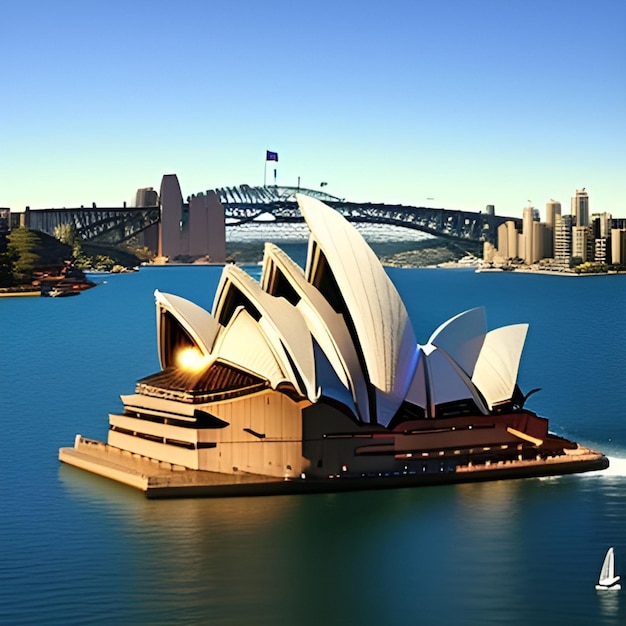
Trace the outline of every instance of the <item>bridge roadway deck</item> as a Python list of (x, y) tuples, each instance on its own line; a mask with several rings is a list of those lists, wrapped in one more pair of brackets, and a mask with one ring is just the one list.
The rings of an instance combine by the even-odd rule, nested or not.
[[(500, 216), (479, 212), (472, 212), (438, 208), (418, 207), (399, 205), (348, 202), (329, 196), (322, 199), (339, 212), (349, 221), (385, 224), (419, 230), (435, 236), (463, 240), (495, 242), (498, 226), (507, 221), (513, 221), (518, 229), (522, 226), (520, 219)], [(25, 224), (31, 228), (52, 234), (57, 225), (72, 224), (84, 240), (101, 241), (114, 244), (124, 242), (153, 225), (158, 224), (161, 218), (161, 207), (114, 207), (103, 208), (91, 207), (26, 210)], [(268, 218), (276, 223), (293, 223), (302, 221), (292, 188), (275, 188), (283, 192), (265, 189), (263, 193), (252, 193), (256, 188), (243, 187), (243, 191), (236, 193), (232, 190), (217, 190), (224, 209), (227, 228), (235, 228), (239, 225), (263, 219), (267, 223)], [(182, 203), (182, 223), (189, 210), (189, 204)], [(309, 195), (320, 196), (319, 192), (313, 192)]]

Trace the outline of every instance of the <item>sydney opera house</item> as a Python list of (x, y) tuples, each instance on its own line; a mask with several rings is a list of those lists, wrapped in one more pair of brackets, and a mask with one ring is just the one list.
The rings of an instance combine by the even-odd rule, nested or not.
[(522, 323), (488, 331), (484, 309), (466, 310), (438, 327), (425, 345), (419, 345), (402, 299), (373, 252), (355, 229), (337, 212), (315, 199), (300, 195), (297, 200), (310, 232), (305, 270), (274, 245), (266, 244), (260, 282), (235, 265), (225, 265), (210, 312), (176, 295), (155, 292), (157, 340), (161, 370), (138, 380), (134, 394), (122, 396), (123, 411), (109, 416), (108, 442), (103, 444), (77, 435), (74, 447), (60, 449), (60, 460), (142, 489), (149, 495), (223, 495), (334, 490), (413, 485), (579, 472), (608, 466), (605, 456), (549, 433), (547, 420), (524, 408), (524, 396), (515, 382), (528, 326)]

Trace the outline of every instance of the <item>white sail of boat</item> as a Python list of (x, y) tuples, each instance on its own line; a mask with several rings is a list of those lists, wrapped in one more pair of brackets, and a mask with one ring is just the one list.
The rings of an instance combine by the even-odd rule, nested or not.
[(614, 551), (613, 547), (611, 547), (607, 550), (600, 574), (598, 583), (595, 588), (598, 590), (620, 590), (622, 585), (618, 584), (621, 576), (615, 574)]

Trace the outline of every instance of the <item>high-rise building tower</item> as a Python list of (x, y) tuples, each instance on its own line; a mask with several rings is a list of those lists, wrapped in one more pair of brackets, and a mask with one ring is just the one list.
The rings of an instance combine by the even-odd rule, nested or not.
[(550, 228), (554, 228), (556, 216), (561, 214), (561, 203), (552, 199), (546, 203), (546, 225)]
[(579, 262), (586, 262), (594, 259), (593, 246), (593, 238), (591, 228), (590, 226), (574, 226), (572, 229), (572, 258)]
[(523, 209), (523, 228), (522, 232), (524, 241), (523, 255), (524, 263), (528, 265), (532, 264), (536, 260), (533, 256), (533, 235), (535, 212), (534, 207), (529, 206)]
[(563, 215), (557, 214), (555, 222), (555, 246), (554, 253), (555, 265), (564, 268), (570, 268), (572, 249), (572, 223), (573, 219), (571, 215)]
[(137, 190), (136, 194), (135, 203), (135, 207), (154, 207), (159, 205), (157, 192), (151, 187), (146, 188), (141, 188)]
[(546, 224), (537, 220), (533, 222), (532, 256), (533, 263), (547, 257), (545, 250), (545, 240)]
[(506, 222), (508, 237), (508, 246), (507, 244), (508, 252), (508, 258), (514, 259), (519, 258), (519, 234), (513, 221), (508, 221)]
[(614, 228), (611, 232), (611, 262), (614, 264), (622, 265), (626, 266), (626, 229), (622, 228)]
[(554, 257), (554, 229), (556, 218), (556, 216), (561, 214), (561, 203), (552, 199), (546, 203), (546, 231), (544, 249), (545, 258), (550, 258)]
[(576, 195), (571, 200), (571, 212), (574, 222), (574, 226), (589, 226), (589, 198), (585, 188), (580, 190), (576, 190)]
[(600, 263), (608, 263), (611, 259), (611, 237), (599, 237), (594, 239), (594, 261)]
[(508, 245), (508, 229), (506, 223), (501, 223), (497, 230), (497, 247), (498, 255), (504, 259), (511, 258), (509, 254)]
[(592, 214), (590, 222), (593, 228), (593, 234), (594, 238), (605, 238), (610, 237), (610, 233), (612, 225), (612, 214), (605, 212), (598, 214)]

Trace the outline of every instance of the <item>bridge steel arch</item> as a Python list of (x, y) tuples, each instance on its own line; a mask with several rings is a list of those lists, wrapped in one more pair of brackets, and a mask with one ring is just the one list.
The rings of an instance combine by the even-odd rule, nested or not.
[[(218, 188), (214, 190), (224, 208), (227, 229), (252, 222), (271, 219), (276, 223), (298, 223), (303, 221), (295, 199), (295, 193), (302, 193), (319, 199), (331, 206), (351, 222), (386, 224), (418, 230), (434, 236), (462, 240), (496, 242), (497, 227), (507, 221), (514, 221), (516, 228), (521, 229), (521, 219), (492, 215), (486, 213), (400, 205), (349, 202), (322, 191), (302, 188), (273, 186), (259, 187), (242, 186)], [(121, 207), (99, 208), (27, 209), (25, 223), (31, 228), (52, 234), (58, 224), (72, 224), (84, 240), (104, 242), (114, 244), (124, 242), (161, 221), (161, 207)], [(183, 213), (189, 209), (189, 197), (183, 205)]]

